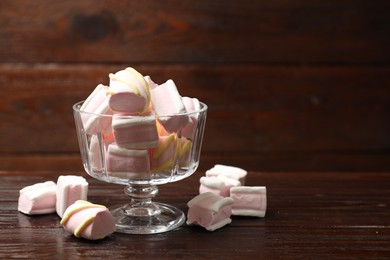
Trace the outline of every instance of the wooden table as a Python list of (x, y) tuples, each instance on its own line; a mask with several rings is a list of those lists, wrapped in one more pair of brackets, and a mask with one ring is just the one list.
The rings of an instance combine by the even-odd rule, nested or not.
[[(184, 225), (178, 229), (167, 233), (152, 235), (131, 235), (116, 233), (101, 241), (89, 241), (76, 238), (64, 232), (56, 214), (37, 216), (27, 216), (17, 211), (18, 191), (25, 186), (47, 180), (56, 181), (61, 172), (0, 172), (0, 258), (56, 259), (101, 258), (115, 259), (120, 258), (179, 258), (190, 259), (194, 258), (235, 259), (303, 258), (318, 259), (341, 258), (378, 259), (390, 257), (390, 212), (389, 207), (390, 189), (390, 173), (284, 172), (249, 172), (247, 185), (263, 185), (267, 187), (268, 205), (266, 218), (234, 217), (232, 223), (214, 232), (209, 232), (200, 227)], [(197, 194), (198, 180), (205, 172), (198, 172), (189, 178), (180, 182), (161, 186), (157, 201), (173, 204), (187, 213), (186, 203)], [(112, 206), (126, 201), (121, 186), (103, 183), (91, 178), (83, 172), (65, 173), (85, 176), (90, 184), (89, 198), (91, 202)]]

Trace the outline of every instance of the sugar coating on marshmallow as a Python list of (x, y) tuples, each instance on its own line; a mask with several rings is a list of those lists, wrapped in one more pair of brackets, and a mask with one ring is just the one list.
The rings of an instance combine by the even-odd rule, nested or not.
[(80, 176), (70, 175), (60, 175), (57, 181), (56, 204), (56, 211), (59, 216), (62, 217), (66, 209), (72, 204), (78, 200), (87, 200), (88, 188), (88, 183), (85, 178)]
[(207, 192), (199, 195), (195, 197), (187, 203), (189, 208), (187, 216), (187, 224), (190, 225), (195, 224), (203, 227), (209, 231), (213, 231), (231, 223), (231, 206), (233, 202), (232, 198), (227, 197), (223, 197), (215, 194), (211, 192)]
[(263, 217), (265, 216), (267, 206), (266, 187), (262, 186), (240, 186), (238, 187), (232, 187), (230, 190), (230, 196), (233, 200), (232, 211), (232, 215), (248, 216)]
[(102, 239), (111, 234), (115, 231), (115, 219), (106, 207), (102, 205), (95, 204), (82, 200), (78, 200), (67, 208), (60, 223), (63, 226), (65, 230), (71, 233), (76, 237), (82, 237), (91, 240), (95, 240)]
[(118, 147), (116, 143), (113, 143), (108, 146), (106, 157), (106, 162), (107, 172), (109, 176), (130, 179), (146, 179), (150, 178), (150, 158), (148, 150), (135, 150)]
[(247, 175), (247, 171), (241, 168), (233, 166), (224, 165), (220, 164), (216, 164), (214, 167), (206, 171), (206, 176), (210, 177), (213, 176), (219, 176), (219, 175), (235, 179), (240, 181), (241, 185), (245, 185), (245, 180)]
[(56, 197), (57, 185), (52, 181), (47, 181), (45, 182), (36, 184), (25, 187), (19, 191), (18, 208), (19, 211), (25, 214), (31, 215), (52, 213), (56, 211)]

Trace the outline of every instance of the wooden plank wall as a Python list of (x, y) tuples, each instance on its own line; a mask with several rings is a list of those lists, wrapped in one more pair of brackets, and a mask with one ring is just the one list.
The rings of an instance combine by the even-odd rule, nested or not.
[(223, 163), (239, 166), (249, 170), (268, 171), (389, 171), (390, 165), (390, 1), (335, 1), (238, 0), (102, 1), (2, 0), (0, 4), (0, 94), (0, 170), (76, 170), (81, 168), (71, 108), (72, 104), (85, 98), (98, 83), (108, 84), (108, 73), (131, 66), (160, 84), (170, 78), (174, 79), (182, 95), (196, 97), (208, 104), (209, 110), (200, 168), (204, 170), (216, 163)]

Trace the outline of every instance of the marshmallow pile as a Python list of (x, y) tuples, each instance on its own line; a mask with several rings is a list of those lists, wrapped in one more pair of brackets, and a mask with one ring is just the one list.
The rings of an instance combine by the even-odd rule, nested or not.
[(47, 181), (42, 183), (38, 183), (25, 187), (19, 191), (18, 210), (27, 215), (36, 215), (52, 213), (56, 212), (62, 219), (61, 223), (66, 231), (72, 233), (77, 237), (82, 237), (91, 240), (101, 239), (111, 234), (115, 231), (115, 223), (114, 218), (107, 208), (103, 206), (93, 204), (86, 202), (88, 190), (88, 182), (82, 176), (67, 175), (63, 175), (58, 178), (57, 183), (51, 181)]
[[(127, 179), (145, 179), (150, 178), (150, 173), (158, 173), (165, 170), (171, 170), (177, 161), (181, 168), (188, 166), (191, 160), (191, 149), (198, 123), (198, 112), (201, 108), (201, 104), (197, 98), (181, 97), (175, 84), (171, 79), (160, 85), (153, 82), (149, 76), (144, 76), (131, 67), (109, 74), (109, 86), (98, 85), (79, 108), (84, 132), (90, 136), (89, 155), (89, 161), (94, 171), (102, 171), (104, 162), (108, 176)], [(102, 154), (99, 144), (104, 143), (104, 153)]]
[(187, 216), (187, 224), (191, 225), (193, 224), (201, 226), (210, 232), (231, 223), (231, 215), (241, 216), (262, 217), (265, 216), (267, 204), (266, 191), (266, 187), (262, 186), (245, 186), (247, 171), (238, 167), (216, 164), (214, 167), (206, 171), (206, 176), (200, 177), (199, 195), (195, 197), (187, 203), (189, 208)]

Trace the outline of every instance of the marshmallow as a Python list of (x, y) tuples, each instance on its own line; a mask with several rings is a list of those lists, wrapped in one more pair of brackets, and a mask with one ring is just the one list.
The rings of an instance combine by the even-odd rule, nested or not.
[(88, 153), (90, 165), (93, 171), (102, 171), (105, 152), (106, 151), (109, 144), (114, 142), (115, 141), (112, 132), (108, 133), (110, 134), (104, 135), (93, 135), (91, 138)]
[(189, 123), (183, 128), (181, 132), (182, 136), (184, 136), (192, 140), (194, 139), (194, 134), (195, 134), (198, 122), (198, 113), (195, 113), (201, 109), (199, 100), (195, 98), (183, 97), (182, 96), (182, 100), (184, 105), (186, 109), (189, 114)]
[(114, 74), (109, 74), (110, 82), (110, 89), (108, 92), (110, 95), (109, 101), (108, 101), (110, 108), (114, 111), (122, 113), (139, 114), (143, 114), (149, 110), (150, 102), (151, 99), (150, 96), (149, 86), (142, 75), (133, 68), (127, 68), (124, 70), (119, 71)]
[(18, 210), (23, 213), (30, 215), (52, 213), (56, 211), (56, 195), (57, 185), (52, 181), (46, 181), (48, 182), (39, 183), (29, 186), (25, 187), (19, 191)]
[(230, 190), (232, 187), (236, 187), (241, 185), (241, 183), (237, 180), (233, 179), (223, 176), (219, 176), (215, 177), (201, 177), (200, 180), (199, 194), (209, 192), (219, 195), (223, 197), (227, 197), (230, 196)]
[(155, 117), (153, 116), (114, 116), (113, 118), (112, 127), (116, 142), (119, 147), (131, 149), (146, 149), (158, 146), (158, 136)]
[(238, 180), (241, 182), (241, 185), (245, 185), (245, 180), (247, 175), (247, 171), (243, 169), (237, 167), (224, 165), (220, 164), (216, 164), (214, 167), (206, 171), (206, 176), (209, 177), (214, 176), (218, 176), (220, 175)]
[(99, 142), (98, 136), (97, 135), (93, 135), (91, 138), (91, 141), (90, 146), (88, 152), (89, 156), (89, 160), (92, 170), (98, 171), (102, 169), (102, 153), (100, 149), (101, 149)]
[(246, 186), (242, 186), (238, 187), (232, 187), (230, 191), (230, 196), (233, 200), (232, 211), (232, 215), (251, 216), (260, 217), (264, 217), (266, 212), (267, 203), (266, 194), (266, 187), (262, 186), (256, 186), (252, 187)]
[(171, 134), (167, 136), (160, 136), (159, 139), (159, 146), (152, 150), (152, 159), (151, 163), (152, 167), (152, 172), (159, 172), (163, 171), (167, 169), (172, 169), (175, 163), (176, 157), (176, 136), (173, 134)]
[(114, 142), (115, 140), (113, 135), (112, 132), (106, 135), (92, 135), (88, 151), (89, 159), (90, 164), (93, 171), (101, 171), (103, 167), (104, 156), (106, 151), (109, 144)]
[(186, 138), (181, 136), (178, 151), (177, 156), (178, 154), (178, 162), (180, 167), (188, 167), (191, 161), (191, 156), (192, 142)]
[(80, 200), (86, 200), (88, 191), (88, 183), (84, 177), (71, 175), (67, 175), (65, 176), (59, 176), (57, 181), (56, 204), (56, 209), (58, 216), (62, 217), (67, 207), (74, 203), (75, 201)]
[(108, 103), (108, 99), (106, 95), (107, 91), (108, 91), (108, 87), (101, 84), (99, 84), (84, 102), (80, 108), (80, 111), (88, 113), (82, 113), (81, 116), (86, 134), (95, 134), (103, 129), (110, 126), (111, 122), (111, 116), (104, 117), (96, 115), (101, 114), (111, 115), (112, 111), (109, 108)]
[(154, 82), (152, 80), (150, 76), (144, 76), (145, 81), (147, 82), (150, 90), (155, 88), (159, 85)]
[(108, 209), (104, 206), (90, 203), (82, 200), (78, 200), (67, 208), (60, 223), (64, 228), (68, 232), (72, 233), (76, 237), (82, 237), (91, 240), (95, 240), (102, 239), (111, 234), (115, 231), (115, 220), (113, 216)]
[(132, 150), (124, 148), (119, 147), (116, 143), (113, 143), (108, 146), (106, 157), (106, 162), (107, 172), (109, 176), (128, 179), (150, 179), (150, 159), (148, 150)]
[(189, 208), (187, 216), (187, 224), (189, 225), (194, 224), (199, 225), (205, 228), (209, 231), (213, 231), (224, 226), (228, 224), (232, 221), (230, 217), (232, 208), (231, 208), (233, 201), (230, 197), (222, 197), (210, 192), (209, 192), (198, 195), (187, 203)]
[(158, 119), (164, 127), (168, 132), (176, 132), (188, 124), (189, 120), (186, 109), (180, 96), (175, 84), (172, 80), (168, 80), (167, 82), (154, 88), (150, 90), (152, 100), (155, 111), (159, 118)]

